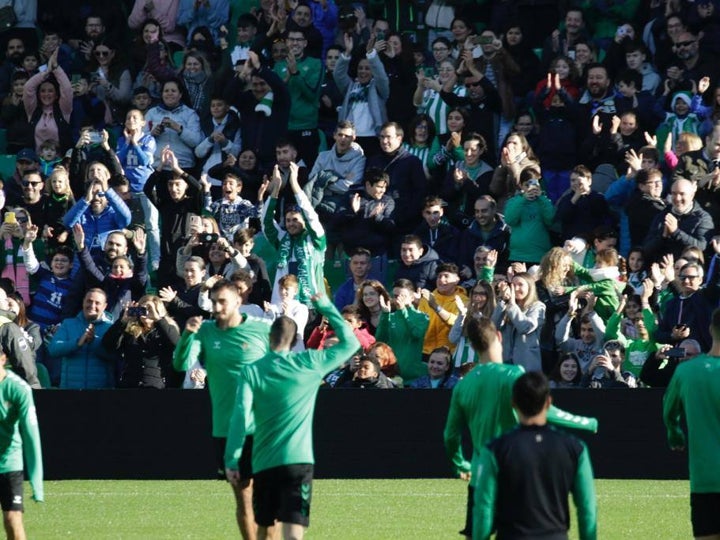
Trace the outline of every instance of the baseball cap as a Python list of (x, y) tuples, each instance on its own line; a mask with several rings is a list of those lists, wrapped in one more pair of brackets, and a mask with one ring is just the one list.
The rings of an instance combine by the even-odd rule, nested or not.
[(37, 156), (34, 150), (29, 148), (24, 148), (17, 153), (16, 158), (17, 161), (28, 161), (37, 162)]

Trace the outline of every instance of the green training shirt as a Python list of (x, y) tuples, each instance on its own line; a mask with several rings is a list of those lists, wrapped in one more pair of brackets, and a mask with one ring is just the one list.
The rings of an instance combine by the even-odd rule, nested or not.
[(236, 327), (221, 330), (214, 321), (204, 321), (196, 333), (184, 331), (175, 349), (173, 360), (174, 368), (179, 371), (188, 370), (196, 360), (201, 359), (206, 371), (212, 406), (212, 433), (214, 437), (227, 437), (229, 423), (232, 413), (238, 386), (237, 379), (241, 366), (255, 362), (269, 351), (269, 321), (243, 315), (243, 322)]
[(350, 358), (360, 345), (352, 330), (329, 300), (324, 296), (314, 303), (318, 311), (326, 317), (339, 339), (338, 344), (323, 350), (308, 350), (301, 352), (269, 352), (261, 361), (241, 367), (242, 375), (234, 414), (231, 421), (225, 456), (226, 468), (237, 469), (248, 427), (248, 411), (254, 412), (255, 426), (252, 462), (252, 468), (254, 473), (278, 466), (314, 462), (312, 442), (312, 425), (317, 392), (324, 376)]
[[(670, 447), (687, 447), (689, 451), (690, 490), (694, 493), (720, 493), (720, 357), (703, 354), (679, 364), (664, 395), (663, 412)], [(689, 440), (687, 441), (680, 424), (682, 416), (686, 419)]]
[[(517, 421), (512, 405), (512, 388), (514, 383), (525, 371), (522, 366), (490, 362), (478, 365), (454, 387), (444, 433), (446, 453), (454, 465), (456, 474), (477, 470), (481, 448), (491, 440), (501, 435), (516, 425)], [(557, 425), (597, 432), (597, 419), (569, 414), (553, 406), (548, 413), (548, 421)], [(473, 447), (472, 464), (463, 457), (461, 443), (462, 430), (466, 425), (469, 429)], [(475, 485), (474, 474), (470, 484)]]
[(31, 388), (26, 382), (13, 372), (7, 370), (7, 375), (0, 383), (0, 446), (3, 450), (0, 456), (0, 473), (23, 471), (23, 453), (27, 464), (28, 474), (33, 492), (33, 498), (37, 501), (44, 501), (42, 453), (36, 412)]

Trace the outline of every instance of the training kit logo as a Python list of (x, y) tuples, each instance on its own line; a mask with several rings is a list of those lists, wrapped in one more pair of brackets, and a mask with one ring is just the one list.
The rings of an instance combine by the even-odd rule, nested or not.
[(302, 501), (301, 514), (304, 516), (309, 516), (310, 504), (312, 492), (312, 487), (311, 483), (302, 483), (301, 486), (301, 495)]
[(221, 350), (222, 346), (220, 341), (214, 341), (213, 344), (213, 349), (216, 350)]
[(13, 498), (13, 504), (22, 504), (22, 496), (20, 495), (15, 495)]

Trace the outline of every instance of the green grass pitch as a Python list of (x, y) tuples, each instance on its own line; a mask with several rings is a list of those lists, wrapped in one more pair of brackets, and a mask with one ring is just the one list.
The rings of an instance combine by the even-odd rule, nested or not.
[[(25, 522), (29, 538), (50, 539), (62, 538), (85, 539), (222, 539), (239, 537), (233, 521), (233, 501), (229, 486), (219, 481), (46, 481), (46, 504), (26, 502)], [(464, 519), (466, 484), (459, 480), (316, 480), (314, 486), (310, 529), (305, 537), (311, 540), (456, 539)], [(683, 539), (692, 537), (689, 519), (689, 485), (687, 481), (600, 480), (596, 482), (599, 510), (599, 539)]]

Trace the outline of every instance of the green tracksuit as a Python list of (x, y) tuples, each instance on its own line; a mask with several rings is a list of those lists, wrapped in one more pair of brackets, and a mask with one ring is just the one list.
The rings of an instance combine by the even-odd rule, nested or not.
[(523, 425), (494, 440), (481, 450), (477, 472), (478, 479), (474, 499), (473, 540), (487, 540), (495, 527), (500, 538), (560, 538), (566, 535), (570, 522), (568, 496), (571, 492), (577, 509), (579, 538), (583, 540), (595, 540), (597, 536), (597, 509), (592, 470), (588, 450), (581, 440), (546, 425)]
[(240, 372), (241, 366), (255, 362), (269, 351), (269, 322), (259, 319), (243, 315), (243, 322), (235, 328), (219, 329), (214, 321), (205, 321), (196, 333), (184, 331), (175, 349), (173, 360), (174, 369), (185, 372), (197, 359), (202, 359), (206, 370), (212, 406), (212, 433), (214, 437), (227, 437), (228, 428), (238, 387), (237, 377)]
[[(720, 493), (720, 357), (703, 354), (679, 364), (665, 393), (663, 404), (663, 413), (669, 443), (671, 447), (688, 447), (689, 453), (690, 490), (693, 493)], [(686, 419), (689, 440), (687, 442), (681, 427), (681, 417)]]
[(320, 94), (322, 86), (324, 72), (321, 60), (311, 57), (305, 56), (297, 62), (297, 72), (294, 76), (289, 74), (286, 61), (282, 60), (276, 63), (273, 70), (286, 84), (291, 97), (291, 107), (288, 125), (288, 129), (292, 131), (317, 129), (318, 123)]
[[(517, 421), (512, 405), (512, 389), (514, 382), (525, 372), (521, 366), (496, 363), (485, 363), (477, 366), (454, 387), (444, 433), (446, 453), (454, 465), (456, 474), (477, 470), (481, 450), (485, 444), (517, 425)], [(572, 415), (552, 406), (547, 417), (549, 421), (559, 425), (597, 432), (597, 419)], [(461, 435), (465, 426), (469, 429), (473, 445), (472, 465), (463, 457), (461, 445)], [(476, 480), (474, 473), (470, 482), (472, 486)]]
[(626, 349), (625, 356), (625, 360), (621, 367), (622, 371), (628, 371), (639, 379), (642, 367), (648, 357), (659, 349), (659, 346), (652, 338), (657, 326), (653, 312), (648, 308), (642, 310), (643, 319), (650, 338), (649, 340), (635, 339), (628, 338), (621, 333), (619, 328), (622, 317), (616, 312), (608, 319), (605, 334), (605, 340), (619, 340)]
[(428, 315), (411, 306), (389, 313), (382, 312), (375, 335), (377, 341), (386, 343), (391, 346), (396, 356), (403, 381), (405, 385), (420, 377), (427, 375), (427, 364), (421, 361), (425, 334), (429, 325), (429, 319)]
[(28, 474), (33, 492), (33, 498), (37, 501), (44, 501), (42, 453), (36, 412), (31, 388), (26, 382), (13, 372), (7, 371), (7, 375), (0, 383), (0, 446), (3, 450), (0, 456), (0, 473), (5, 473), (23, 470), (23, 454), (27, 465)]
[(249, 412), (254, 413), (255, 423), (252, 468), (255, 473), (278, 466), (296, 464), (313, 464), (312, 428), (316, 396), (323, 377), (349, 359), (360, 345), (352, 330), (329, 300), (324, 296), (314, 303), (317, 310), (327, 318), (339, 339), (338, 344), (323, 350), (308, 350), (301, 352), (270, 352), (256, 363), (240, 368), (240, 381), (235, 408), (230, 425), (225, 456), (226, 466), (231, 469), (237, 469), (249, 423)]

